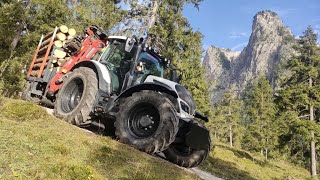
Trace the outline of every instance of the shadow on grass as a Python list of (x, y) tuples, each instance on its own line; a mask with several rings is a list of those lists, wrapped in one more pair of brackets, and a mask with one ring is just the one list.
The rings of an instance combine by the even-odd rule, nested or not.
[(107, 123), (103, 124), (104, 128), (102, 129), (98, 126), (92, 125), (85, 128), (96, 134), (112, 138), (112, 140), (108, 138), (102, 138), (104, 143), (100, 144), (96, 147), (92, 148), (92, 151), (88, 157), (89, 164), (93, 164), (99, 172), (101, 174), (105, 177), (112, 179), (180, 179), (196, 179), (196, 177), (185, 172), (166, 160), (140, 151), (134, 148), (127, 145), (116, 142), (115, 131), (113, 124), (114, 124), (114, 120), (110, 119)]
[(98, 168), (100, 172), (99, 173), (110, 179), (153, 179), (197, 179), (176, 167), (172, 164), (164, 160), (150, 155), (123, 144), (113, 143), (112, 147), (106, 144), (94, 150), (94, 151), (89, 158), (89, 161), (92, 161)]
[(262, 165), (262, 166), (267, 165), (267, 162), (259, 160), (260, 159), (257, 159), (253, 156), (247, 152), (242, 150), (240, 150), (233, 148), (230, 147), (225, 145), (219, 145), (221, 144), (215, 146), (218, 146), (225, 149), (232, 151), (234, 155), (238, 157), (239, 158), (245, 158), (252, 161), (257, 164)]
[(248, 180), (255, 180), (257, 179), (253, 177), (248, 173), (237, 168), (235, 163), (228, 162), (220, 159), (214, 158), (209, 156), (205, 162), (201, 165), (203, 170), (204, 169), (219, 177), (226, 179)]

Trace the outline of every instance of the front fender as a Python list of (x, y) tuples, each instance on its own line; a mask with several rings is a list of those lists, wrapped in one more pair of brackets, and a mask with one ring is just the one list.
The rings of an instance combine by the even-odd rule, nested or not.
[(144, 84), (139, 84), (131, 87), (128, 89), (124, 91), (117, 97), (115, 101), (117, 101), (119, 99), (124, 97), (128, 97), (132, 95), (133, 93), (138, 92), (144, 90), (149, 90), (166, 93), (174, 97), (174, 98), (178, 98), (178, 96), (176, 92), (170, 88), (166, 86), (160, 84), (154, 83), (142, 83)]

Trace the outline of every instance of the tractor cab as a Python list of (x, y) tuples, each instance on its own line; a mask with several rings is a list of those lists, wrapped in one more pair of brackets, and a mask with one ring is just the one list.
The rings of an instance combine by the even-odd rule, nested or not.
[(108, 45), (102, 50), (103, 52), (101, 56), (98, 60), (100, 63), (105, 65), (109, 71), (111, 78), (112, 93), (118, 94), (130, 87), (138, 84), (143, 83), (147, 76), (151, 75), (163, 78), (164, 76), (165, 69), (168, 65), (169, 61), (161, 56), (157, 51), (151, 48), (146, 47), (143, 43), (138, 43), (135, 37), (129, 38), (122, 36), (108, 36)]
[(116, 94), (120, 93), (125, 77), (126, 73), (130, 70), (133, 62), (134, 51), (129, 52), (125, 51), (126, 37), (120, 36), (112, 36), (108, 37), (108, 46), (107, 46), (102, 50), (103, 52), (101, 56), (98, 60), (101, 64), (105, 65), (110, 73), (111, 79), (112, 92)]

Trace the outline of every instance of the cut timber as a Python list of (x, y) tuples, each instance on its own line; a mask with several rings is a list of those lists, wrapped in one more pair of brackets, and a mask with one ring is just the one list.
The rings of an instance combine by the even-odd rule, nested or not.
[(51, 38), (51, 37), (54, 33), (54, 31), (51, 32), (44, 36), (43, 40), (45, 41), (46, 40)]
[(62, 33), (68, 33), (69, 30), (67, 26), (63, 25), (62, 24), (59, 28)]
[(44, 57), (40, 58), (39, 58), (35, 60), (35, 64), (40, 63), (42, 63), (44, 59)]
[(57, 63), (60, 67), (61, 66), (68, 60), (64, 59), (58, 59)]
[(69, 35), (71, 36), (75, 36), (76, 34), (76, 30), (74, 28), (70, 28), (68, 32)]
[(54, 40), (54, 45), (59, 48), (61, 48), (63, 45), (62, 41), (58, 40), (56, 40), (55, 42)]
[(55, 55), (53, 55), (51, 59), (52, 59), (51, 63), (56, 63), (58, 59), (59, 58)]
[(58, 40), (62, 41), (66, 40), (66, 35), (60, 32), (59, 33), (58, 32), (56, 36)]
[(73, 39), (75, 37), (71, 35), (68, 35), (67, 38), (67, 40)]
[(34, 77), (36, 77), (38, 74), (38, 70), (34, 70), (32, 71), (31, 71), (30, 75)]
[(52, 71), (53, 71), (54, 66), (55, 65), (51, 64), (49, 70)]
[(58, 58), (56, 55), (53, 55), (52, 58), (52, 63), (54, 63), (54, 61), (57, 62)]
[(63, 51), (63, 49), (55, 49), (54, 51), (54, 55), (58, 57), (56, 58), (60, 58), (61, 59), (65, 57), (66, 56), (66, 52)]
[(47, 45), (43, 47), (39, 50), (38, 55), (42, 55), (42, 54), (46, 53), (47, 49), (48, 49), (49, 45)]
[(41, 48), (49, 44), (51, 40), (51, 38), (48, 38), (48, 39), (42, 42), (41, 44)]
[[(43, 63), (38, 63), (34, 65), (33, 70), (35, 70), (40, 69), (40, 68), (42, 64)], [(45, 66), (46, 68), (46, 65)]]

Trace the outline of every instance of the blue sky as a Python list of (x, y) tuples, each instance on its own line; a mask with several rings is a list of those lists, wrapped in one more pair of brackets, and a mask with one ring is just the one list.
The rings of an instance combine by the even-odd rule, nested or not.
[(311, 25), (320, 35), (320, 0), (240, 0), (227, 0), (223, 1), (209, 0), (205, 0), (200, 5), (199, 11), (191, 5), (187, 5), (184, 9), (183, 14), (187, 18), (194, 29), (199, 31), (204, 35), (203, 42), (203, 48), (205, 49), (211, 45), (237, 50), (241, 50), (247, 43), (250, 37), (253, 18), (258, 11), (265, 10), (271, 10), (277, 13), (283, 21), (285, 25), (289, 27), (295, 36), (301, 35), (308, 25)]

